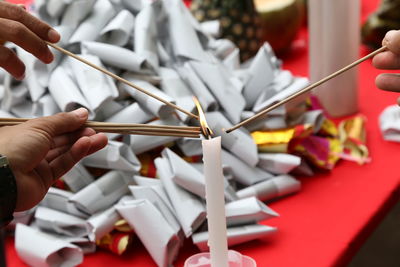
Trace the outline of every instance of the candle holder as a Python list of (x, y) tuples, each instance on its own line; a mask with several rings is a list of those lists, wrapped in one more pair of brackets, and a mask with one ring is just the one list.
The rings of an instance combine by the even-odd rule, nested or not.
[[(253, 259), (238, 252), (233, 250), (229, 250), (228, 253), (228, 266), (231, 267), (256, 267), (257, 265), (254, 259)], [(199, 253), (192, 256), (187, 259), (184, 264), (184, 267), (211, 267), (211, 259), (210, 254), (209, 252), (205, 252), (203, 253)]]

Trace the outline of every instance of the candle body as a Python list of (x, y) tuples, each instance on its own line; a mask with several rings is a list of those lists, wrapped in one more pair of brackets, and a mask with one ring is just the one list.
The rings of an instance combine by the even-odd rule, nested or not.
[(217, 137), (210, 140), (203, 140), (202, 143), (203, 153), (204, 171), (206, 190), (206, 201), (209, 237), (208, 244), (210, 249), (211, 259), (211, 267), (228, 267), (228, 256), (227, 237), (224, 192), (224, 179), (221, 158), (221, 137)]
[[(310, 41), (309, 46), (310, 74), (311, 82), (316, 82), (349, 64), (353, 62), (359, 58), (360, 31), (359, 27), (360, 13), (360, 0), (309, 0), (309, 25)], [(314, 90), (315, 94), (329, 115), (334, 117), (338, 117), (352, 114), (358, 111), (358, 96), (357, 92), (358, 84), (358, 69), (356, 67), (325, 83)]]

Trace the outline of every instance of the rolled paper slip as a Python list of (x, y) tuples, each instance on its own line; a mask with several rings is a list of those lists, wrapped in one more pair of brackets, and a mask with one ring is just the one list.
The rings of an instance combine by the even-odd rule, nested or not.
[(81, 211), (77, 209), (73, 203), (69, 202), (69, 198), (73, 197), (73, 193), (53, 187), (50, 187), (48, 192), (44, 198), (39, 204), (41, 206), (60, 211), (81, 218), (85, 219), (89, 217), (90, 215)]
[(104, 236), (109, 233), (113, 230), (116, 222), (122, 219), (122, 218), (116, 210), (114, 206), (103, 211), (99, 211), (99, 212), (93, 215), (87, 220), (89, 231), (89, 239), (94, 242), (94, 241), (99, 240)]
[(400, 142), (400, 109), (398, 105), (392, 105), (387, 107), (386, 107), (380, 115), (379, 118), (380, 129), (384, 139), (388, 141), (391, 141)]
[(70, 44), (77, 43), (84, 41), (93, 41), (97, 39), (101, 31), (106, 24), (115, 16), (116, 12), (111, 2), (107, 0), (97, 0), (92, 10), (92, 11), (86, 19), (80, 23), (78, 27), (72, 36), (70, 40)]
[(28, 88), (31, 99), (34, 102), (38, 100), (46, 91), (46, 88), (48, 84), (48, 73), (46, 65), (32, 55), (21, 48), (17, 47), (17, 53), (20, 59), (24, 62), (25, 66), (25, 78), (23, 82), (26, 86)]
[(277, 60), (271, 47), (268, 43), (265, 43), (259, 50), (252, 62), (249, 69), (250, 74), (250, 78), (247, 82), (244, 89), (243, 94), (246, 100), (246, 108), (251, 108), (254, 104), (261, 93), (264, 90), (273, 82), (278, 65), (275, 63)]
[[(171, 150), (167, 148), (165, 148), (162, 153), (163, 158), (168, 159), (171, 169), (173, 176), (173, 181), (177, 184), (188, 191), (204, 199), (206, 198), (205, 186), (205, 182), (203, 173), (198, 170), (190, 164), (184, 160)], [(228, 200), (237, 199), (236, 195), (234, 191), (224, 177), (224, 183), (225, 195)]]
[(124, 9), (119, 12), (116, 17), (112, 19), (100, 33), (100, 39), (107, 43), (124, 47), (128, 42), (135, 25), (135, 19), (132, 13)]
[[(106, 102), (115, 99), (119, 94), (114, 80), (110, 77), (102, 73), (97, 70), (92, 68), (87, 65), (80, 62), (68, 56), (67, 61), (71, 67), (72, 72), (80, 90), (83, 94), (88, 103), (93, 110), (97, 110)], [(89, 55), (79, 55), (84, 59), (98, 66), (103, 67), (101, 61), (97, 56)]]
[(135, 232), (157, 265), (161, 267), (170, 267), (178, 254), (180, 245), (180, 241), (174, 230), (165, 219), (158, 209), (149, 201), (145, 199), (140, 199), (116, 205), (116, 208), (121, 215), (135, 231)]
[(33, 106), (32, 102), (26, 101), (28, 102), (18, 104), (12, 107), (11, 106), (10, 112), (16, 116), (17, 117), (33, 118)]
[(83, 159), (82, 162), (85, 166), (96, 167), (117, 170), (134, 172), (138, 172), (141, 167), (141, 163), (137, 158), (131, 147), (121, 142), (115, 141), (110, 140), (105, 148), (100, 150), (95, 153), (88, 156)]
[[(67, 242), (77, 246), (81, 249), (84, 254), (90, 254), (95, 252), (96, 250), (96, 243), (91, 241), (90, 241), (88, 237), (73, 237), (65, 236), (61, 236), (59, 237)], [(56, 235), (52, 233), (53, 236), (58, 236)]]
[(146, 5), (141, 10), (136, 17), (136, 21), (134, 29), (134, 51), (145, 58), (147, 63), (151, 68), (153, 70), (158, 72), (159, 66), (159, 61), (157, 51), (157, 41), (158, 37), (157, 26), (157, 21), (161, 16), (158, 10), (158, 3), (154, 2)]
[(88, 226), (85, 220), (59, 211), (40, 206), (36, 210), (35, 215), (36, 225), (41, 229), (45, 231), (49, 231), (68, 236), (77, 237), (81, 237), (89, 235)]
[[(294, 94), (309, 85), (309, 80), (306, 78), (300, 78), (296, 77), (293, 82), (293, 83), (288, 86), (269, 98), (265, 99), (265, 101), (260, 101), (256, 103), (255, 104), (252, 110), (257, 113), (261, 111), (275, 103), (283, 100)], [(294, 106), (301, 101), (305, 99), (305, 97), (302, 97), (298, 99), (300, 100), (295, 100), (291, 101), (291, 104), (287, 104), (287, 108), (289, 111), (291, 107)]]
[(196, 196), (182, 188), (173, 181), (173, 174), (168, 159), (162, 158), (158, 158), (155, 160), (156, 168), (157, 166), (158, 175), (162, 182), (170, 200), (175, 211), (175, 213), (182, 227), (186, 237), (191, 236), (201, 224), (205, 221), (206, 217), (206, 213), (204, 205), (202, 201)]
[[(32, 109), (32, 113), (34, 117), (37, 117), (50, 116), (57, 113), (61, 112), (61, 111), (54, 99), (50, 94), (45, 94), (36, 102), (33, 103)], [(0, 116), (3, 117), (5, 116)]]
[(119, 111), (115, 113), (110, 117), (105, 120), (106, 122), (127, 123), (146, 123), (155, 117), (154, 116), (154, 115), (149, 114), (147, 111), (140, 107), (140, 105), (136, 102), (127, 106)]
[(36, 208), (35, 206), (34, 208), (33, 208), (29, 210), (18, 212), (14, 212), (13, 215), (14, 218), (5, 228), (6, 231), (15, 231), (15, 228), (17, 224), (22, 224), (27, 225), (31, 223), (33, 215), (34, 215)]
[(132, 174), (119, 171), (110, 171), (104, 175), (72, 196), (69, 201), (75, 204), (78, 209), (90, 214), (93, 214), (99, 211), (109, 207), (121, 198), (125, 194), (129, 192), (128, 187), (129, 183), (133, 182)]
[(209, 111), (214, 111), (219, 109), (217, 101), (203, 82), (193, 69), (189, 62), (185, 62), (182, 67), (178, 67), (177, 70), (179, 74), (182, 78), (189, 86), (190, 90), (199, 98), (199, 101), (204, 109), (204, 110)]
[(65, 25), (70, 27), (75, 30), (79, 25), (82, 21), (84, 19), (88, 16), (87, 15), (93, 11), (93, 8), (97, 1), (95, 0), (88, 0), (84, 1), (72, 1), (65, 10), (63, 14), (62, 13), (61, 25)]
[(59, 107), (63, 111), (71, 111), (79, 107), (86, 107), (90, 113), (90, 117), (94, 117), (94, 112), (85, 98), (82, 94), (76, 83), (72, 79), (67, 73), (65, 68), (59, 65), (52, 73), (50, 77), (49, 86), (49, 91), (52, 96)]
[(217, 58), (224, 59), (234, 52), (237, 48), (236, 46), (231, 40), (227, 39), (211, 39), (209, 43), (208, 42), (208, 47)]
[(255, 197), (250, 197), (227, 203), (225, 207), (227, 224), (229, 226), (247, 225), (255, 223), (279, 216), (279, 214), (274, 211), (262, 202)]
[(1, 109), (5, 111), (10, 111), (12, 107), (13, 107), (19, 104), (26, 103), (26, 99), (28, 95), (29, 92), (25, 84), (21, 83), (16, 84), (18, 85), (13, 85), (13, 78), (9, 75), (7, 74), (4, 80), (4, 90), (3, 97), (1, 101)]
[(188, 138), (182, 138), (176, 141), (176, 143), (177, 145), (183, 153), (184, 155), (189, 157), (194, 156), (201, 155), (202, 153), (201, 143), (194, 139)]
[(19, 223), (16, 228), (15, 237), (15, 245), (18, 256), (26, 263), (31, 266), (47, 266), (51, 267), (62, 266), (75, 266), (81, 264), (83, 260), (83, 253), (80, 248), (67, 242), (62, 239), (53, 237), (53, 236)]
[(269, 172), (276, 174), (286, 174), (288, 173), (297, 167), (301, 164), (301, 158), (297, 156), (289, 154), (283, 153), (260, 153), (259, 156), (259, 161), (258, 166), (263, 169)]
[(240, 184), (248, 186), (269, 179), (273, 178), (273, 175), (267, 171), (257, 167), (253, 167), (249, 165), (245, 162), (225, 150), (222, 150), (221, 155), (223, 164), (228, 166), (231, 168), (234, 180), (240, 183)]
[(62, 178), (65, 183), (67, 184), (69, 189), (73, 192), (77, 192), (88, 185), (94, 181), (93, 177), (82, 164), (83, 163), (79, 163), (75, 165), (72, 169), (65, 174), (64, 174)]
[(238, 123), (240, 120), (241, 113), (244, 109), (245, 105), (245, 101), (243, 97), (240, 93), (235, 87), (229, 79), (228, 75), (225, 73), (224, 66), (220, 63), (216, 63), (214, 64), (205, 62), (191, 61), (190, 64), (197, 74), (200, 77), (210, 90), (218, 101), (219, 105), (226, 115), (227, 118), (233, 123)]
[[(230, 247), (247, 242), (258, 239), (266, 239), (268, 238), (277, 232), (277, 228), (264, 225), (256, 224), (249, 225), (230, 227), (227, 229), (228, 245)], [(192, 237), (193, 243), (197, 246), (200, 251), (208, 251), (208, 247), (207, 243), (209, 238), (208, 232), (201, 232), (195, 233)]]
[(233, 52), (231, 52), (225, 59), (224, 57), (223, 63), (228, 69), (232, 71), (237, 70), (240, 68), (240, 50), (237, 48), (235, 48)]
[(47, 12), (50, 16), (54, 18), (58, 18), (62, 13), (65, 9), (68, 2), (67, 1), (49, 0), (46, 5), (46, 8)]
[[(263, 116), (258, 120), (255, 120), (249, 123), (245, 126), (248, 131), (253, 132), (251, 131), (256, 131), (262, 129), (280, 129), (287, 128), (288, 126), (286, 120), (286, 112), (283, 108), (283, 114), (279, 114), (275, 115), (271, 114), (267, 114)], [(255, 113), (250, 111), (244, 111), (241, 116), (242, 120), (245, 120), (255, 115)]]
[(258, 163), (258, 159), (257, 146), (254, 142), (250, 135), (247, 131), (243, 129), (228, 134), (222, 129), (228, 129), (232, 125), (221, 112), (210, 112), (206, 114), (208, 125), (214, 132), (218, 136), (222, 136), (222, 146), (231, 153), (236, 156), (249, 165), (254, 167)]
[(299, 191), (301, 187), (301, 183), (294, 178), (288, 175), (282, 175), (274, 178), (245, 188), (238, 191), (237, 192), (238, 197), (242, 199), (245, 198), (255, 196), (261, 201), (267, 201), (271, 200), (291, 194)]
[(6, 75), (5, 71), (2, 69), (0, 69), (0, 83), (3, 83), (5, 75)]
[[(155, 117), (164, 118), (168, 118), (175, 111), (171, 106), (164, 103), (156, 99), (133, 88), (125, 84), (120, 83), (119, 87), (130, 95), (144, 108), (150, 111)], [(175, 103), (175, 100), (154, 86), (147, 82), (135, 79), (129, 73), (123, 74), (123, 78), (133, 83), (151, 93), (156, 95), (165, 100), (171, 103), (171, 102)]]
[(155, 207), (157, 207), (160, 212), (179, 238), (183, 241), (184, 240), (182, 229), (175, 215), (172, 205), (164, 200), (163, 196), (161, 196), (155, 186), (128, 186), (131, 192), (135, 199), (146, 199), (150, 201)]
[(221, 29), (219, 20), (213, 20), (211, 21), (206, 21), (200, 24), (201, 28), (204, 33), (216, 38), (218, 38), (219, 37), (221, 33)]
[(82, 42), (82, 49), (83, 53), (93, 54), (99, 57), (104, 64), (115, 67), (121, 69), (136, 72), (143, 72), (145, 69), (145, 58), (142, 56), (128, 49), (113, 45), (97, 42)]
[(208, 59), (207, 55), (203, 48), (195, 29), (193, 26), (190, 16), (184, 13), (188, 10), (187, 9), (182, 1), (169, 0), (166, 4), (169, 7), (165, 10), (167, 11), (168, 27), (170, 41), (173, 49), (174, 55), (180, 59), (190, 59), (199, 61), (203, 62)]

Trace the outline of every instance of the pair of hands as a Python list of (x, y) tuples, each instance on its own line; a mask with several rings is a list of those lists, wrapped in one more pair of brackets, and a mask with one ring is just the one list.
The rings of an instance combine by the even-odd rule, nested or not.
[[(68, 113), (60, 113), (52, 116), (34, 119), (20, 125), (0, 128), (0, 154), (7, 156), (12, 170), (16, 179), (18, 195), (16, 207), (16, 211), (25, 210), (31, 208), (41, 201), (54, 181), (71, 169), (74, 165), (84, 157), (99, 150), (107, 144), (107, 137), (103, 134), (98, 134), (92, 129), (83, 127), (88, 118), (88, 111), (82, 108)], [(21, 6), (0, 1), (0, 40), (12, 42), (34, 55), (44, 63), (50, 63), (54, 57), (44, 40), (55, 43), (59, 41), (60, 35), (48, 25), (31, 15)], [(18, 79), (24, 79), (25, 67), (23, 63), (12, 50), (0, 44), (0, 66)]]

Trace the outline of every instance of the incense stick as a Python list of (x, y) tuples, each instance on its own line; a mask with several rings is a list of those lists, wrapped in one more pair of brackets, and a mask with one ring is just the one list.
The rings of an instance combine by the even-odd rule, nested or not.
[[(84, 126), (89, 127), (93, 129), (97, 132), (113, 133), (128, 134), (140, 135), (161, 136), (185, 137), (198, 138), (200, 137), (201, 130), (200, 127), (188, 126), (155, 125), (143, 124), (121, 123), (113, 123), (101, 122), (87, 121)], [(0, 127), (5, 126), (11, 126), (20, 124), (29, 120), (25, 118), (0, 118)]]
[(226, 133), (229, 133), (255, 120), (276, 108), (303, 94), (328, 81), (333, 78), (354, 67), (366, 60), (386, 50), (387, 48), (386, 46), (382, 46), (382, 47), (378, 49), (364, 57), (356, 61), (337, 71), (315, 83), (310, 85), (299, 91), (293, 94), (285, 99), (274, 104), (270, 106), (251, 117), (237, 124), (231, 128), (226, 130)]
[(184, 113), (187, 115), (192, 117), (198, 119), (198, 116), (188, 111), (187, 111), (172, 103), (163, 99), (156, 95), (148, 91), (121, 77), (109, 71), (104, 68), (100, 67), (69, 51), (65, 49), (64, 49), (57, 45), (46, 41), (47, 45), (48, 45), (57, 50), (85, 64), (121, 82), (129, 86), (134, 88), (139, 91), (153, 98), (154, 98), (163, 103), (174, 108), (175, 109)]

